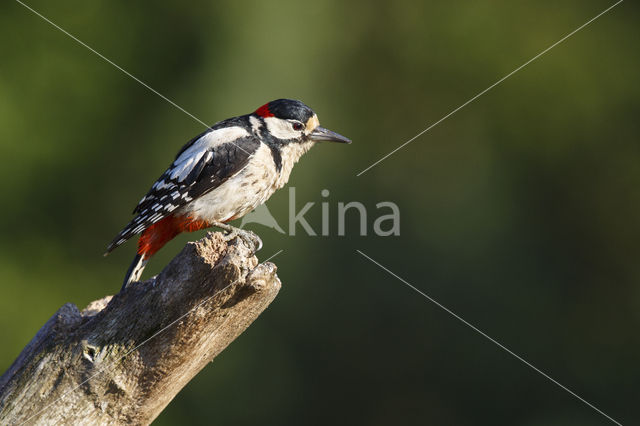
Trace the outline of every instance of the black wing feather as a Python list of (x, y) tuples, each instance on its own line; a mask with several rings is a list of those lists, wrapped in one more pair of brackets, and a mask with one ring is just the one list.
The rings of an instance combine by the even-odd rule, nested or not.
[[(170, 215), (176, 210), (194, 199), (203, 195), (219, 186), (246, 166), (250, 158), (260, 145), (260, 141), (252, 135), (226, 143), (221, 144), (205, 151), (196, 164), (191, 169), (185, 179), (171, 178), (174, 169), (174, 165), (165, 171), (146, 195), (132, 212), (138, 215), (112, 240), (107, 249), (107, 254), (126, 241), (155, 223)], [(181, 149), (177, 158), (199, 138), (191, 141)]]

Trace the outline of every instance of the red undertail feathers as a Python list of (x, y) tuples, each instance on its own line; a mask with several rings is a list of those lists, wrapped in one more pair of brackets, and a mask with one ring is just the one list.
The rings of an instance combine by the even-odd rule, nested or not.
[(144, 259), (148, 259), (163, 247), (169, 241), (182, 232), (192, 232), (210, 227), (206, 221), (194, 219), (190, 217), (178, 216), (170, 215), (149, 227), (141, 235), (138, 244), (138, 254), (143, 255)]

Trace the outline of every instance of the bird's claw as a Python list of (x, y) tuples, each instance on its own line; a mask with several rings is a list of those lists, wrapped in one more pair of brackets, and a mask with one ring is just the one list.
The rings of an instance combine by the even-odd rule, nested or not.
[(257, 234), (251, 231), (245, 230), (240, 229), (226, 224), (216, 224), (215, 226), (221, 229), (225, 232), (224, 238), (227, 242), (232, 240), (237, 237), (241, 239), (246, 245), (252, 248), (253, 254), (261, 249), (263, 245), (262, 241)]
[(261, 239), (256, 234), (251, 231), (242, 230), (236, 228), (224, 237), (228, 241), (236, 237), (241, 239), (247, 246), (251, 247), (254, 253), (258, 251), (262, 248), (263, 244)]
[(253, 247), (254, 253), (262, 249), (263, 243), (258, 235), (251, 231), (247, 231), (241, 230), (238, 235), (244, 242)]

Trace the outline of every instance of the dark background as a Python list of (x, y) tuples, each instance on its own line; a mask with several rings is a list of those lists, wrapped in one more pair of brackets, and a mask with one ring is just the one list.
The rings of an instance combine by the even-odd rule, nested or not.
[[(207, 123), (246, 113), (274, 98), (299, 98), (315, 109), (324, 125), (354, 139), (352, 146), (325, 145), (314, 148), (294, 170), (290, 183), (296, 186), (297, 203), (317, 202), (306, 217), (317, 231), (321, 226), (320, 201), (330, 202), (332, 237), (286, 236), (256, 224), (251, 227), (265, 240), (261, 260), (284, 248), (275, 260), (284, 285), (279, 296), (258, 321), (182, 391), (155, 422), (159, 425), (418, 424), (465, 425), (601, 425), (609, 421), (356, 253), (362, 250), (624, 424), (639, 424), (640, 364), (640, 236), (639, 7), (628, 0), (359, 178), (357, 173), (612, 4), (605, 1), (462, 1), (442, 2), (288, 1), (156, 2), (31, 0), (28, 4)], [(90, 301), (117, 291), (135, 250), (132, 242), (103, 259), (104, 247), (128, 220), (130, 211), (184, 143), (203, 127), (15, 2), (0, 3), (0, 191), (3, 206), (0, 218), (0, 372), (6, 369), (39, 328), (65, 301), (83, 307)], [(345, 238), (336, 236), (337, 202), (360, 201), (368, 207), (370, 235), (379, 201), (393, 201), (401, 208), (401, 237), (359, 236), (356, 215), (349, 221)], [(177, 237), (148, 264), (145, 278), (157, 273), (185, 244), (202, 233)], [(283, 189), (267, 204), (282, 227), (287, 225), (288, 193)], [(326, 200), (319, 195), (322, 188), (332, 191)]]

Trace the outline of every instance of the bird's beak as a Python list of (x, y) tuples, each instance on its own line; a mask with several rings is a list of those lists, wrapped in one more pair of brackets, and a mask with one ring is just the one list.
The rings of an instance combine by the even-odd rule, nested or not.
[(336, 142), (349, 144), (353, 141), (339, 134), (325, 128), (318, 126), (313, 130), (309, 136), (312, 140), (316, 142), (325, 141)]

